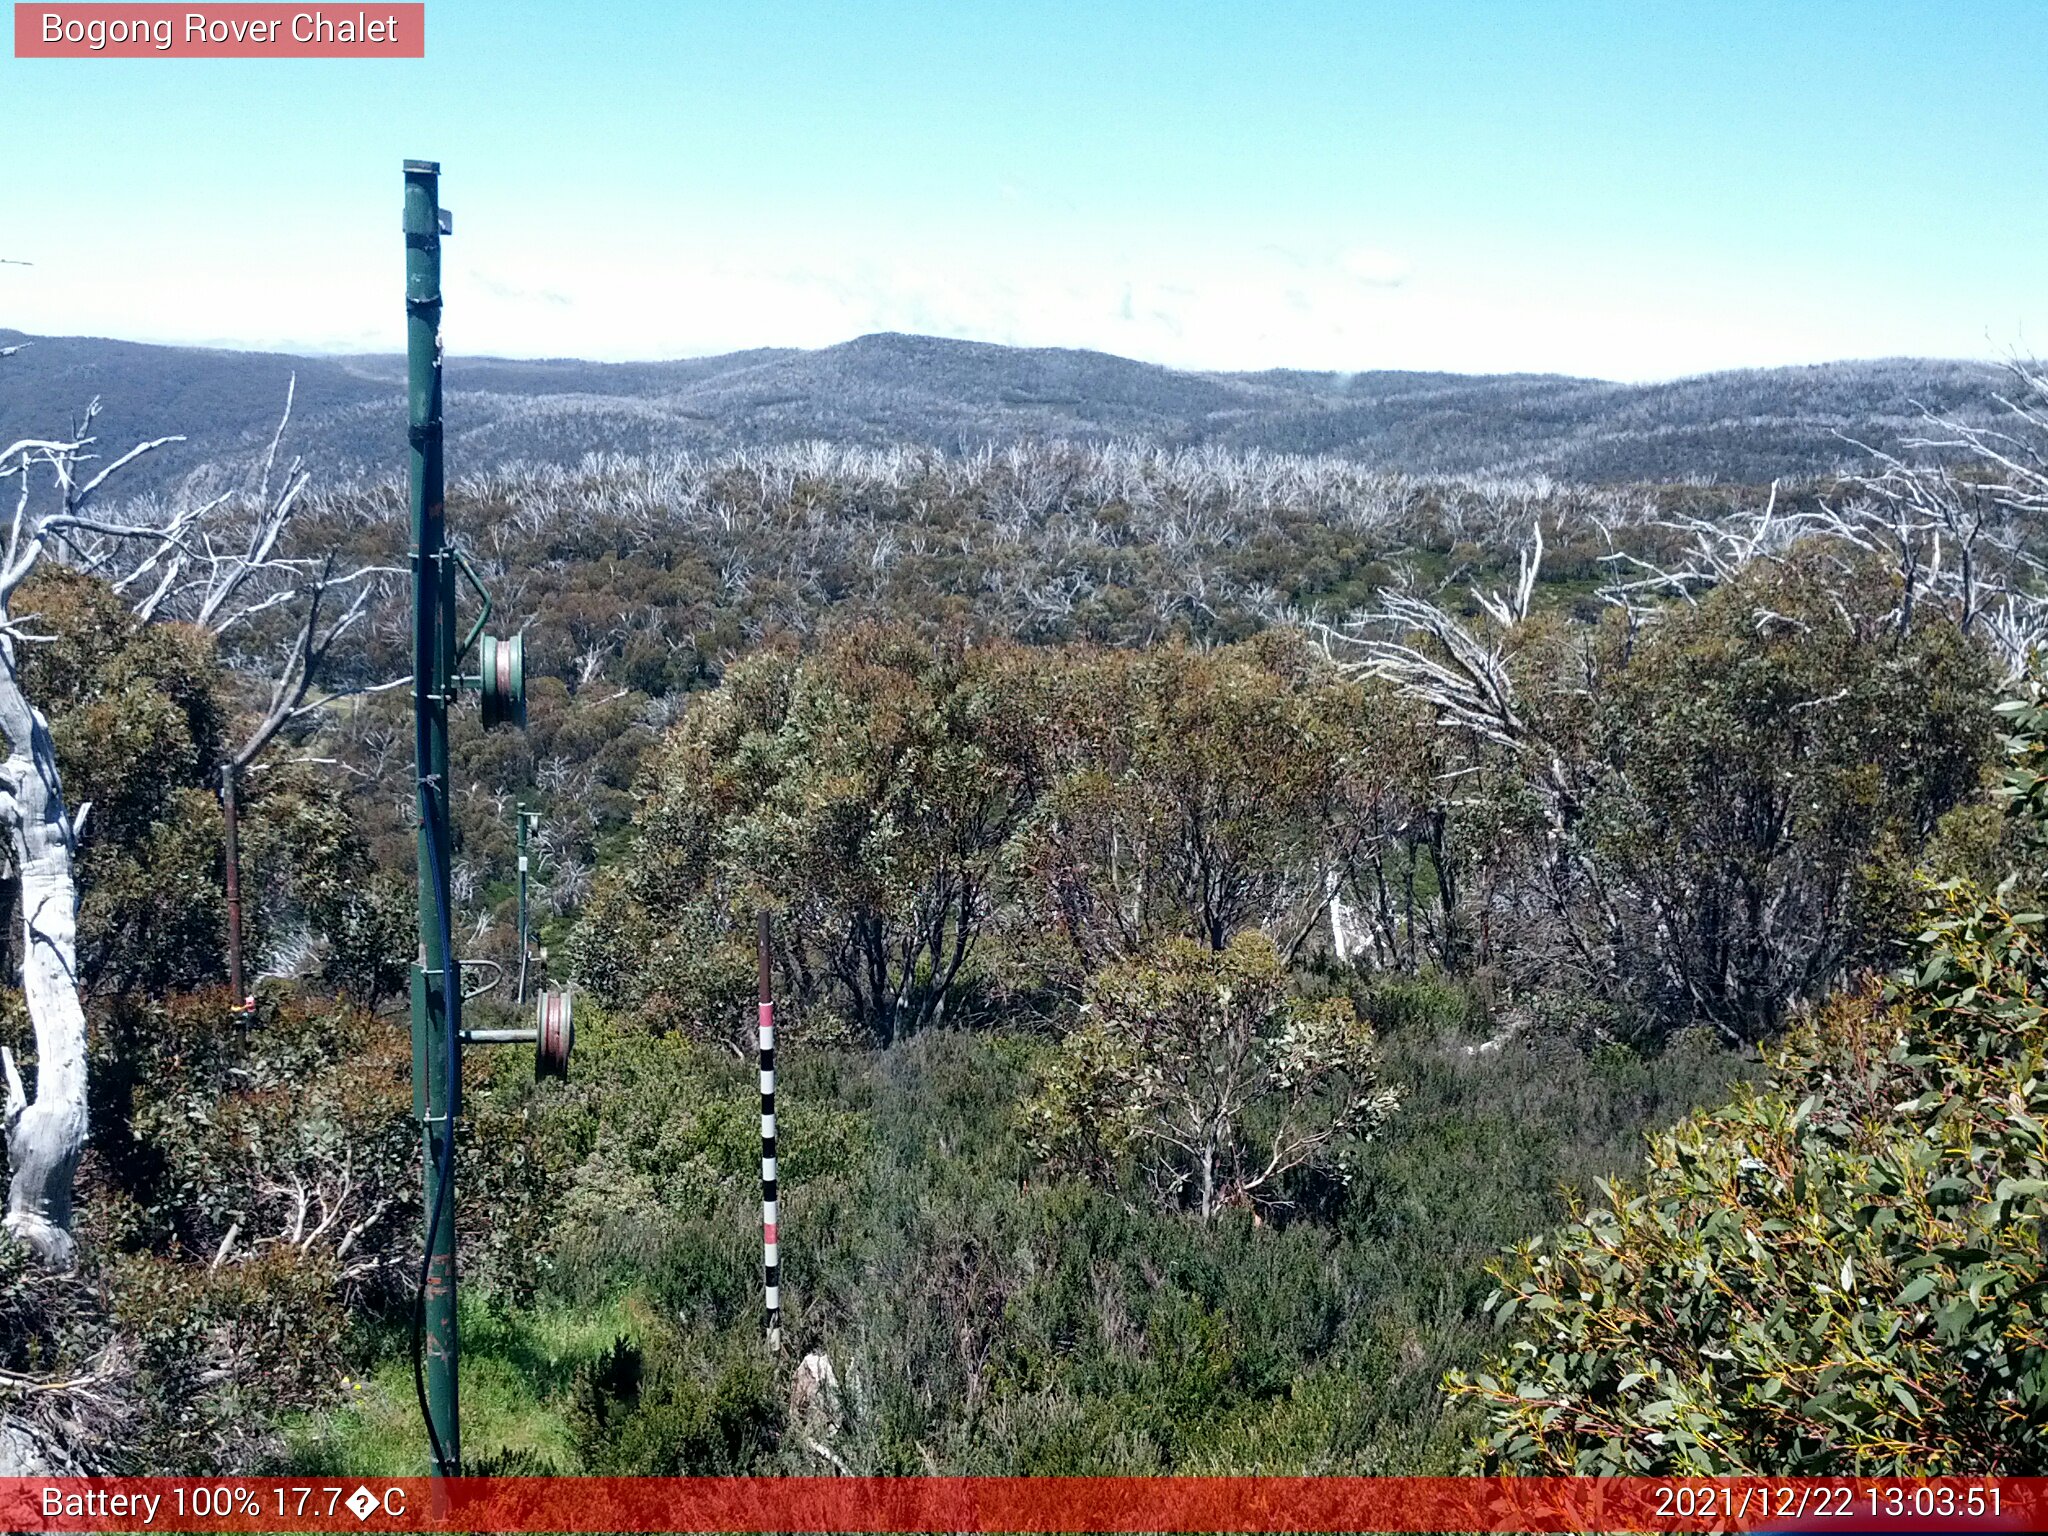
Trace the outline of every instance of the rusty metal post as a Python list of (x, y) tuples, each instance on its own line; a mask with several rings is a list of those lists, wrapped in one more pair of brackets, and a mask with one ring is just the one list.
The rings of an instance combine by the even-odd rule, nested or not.
[(220, 768), (220, 790), (225, 832), (225, 888), (227, 915), (227, 957), (230, 989), (236, 1011), (246, 1019), (248, 1012), (244, 980), (242, 911), (239, 875), (238, 808), (234, 764), (226, 763)]

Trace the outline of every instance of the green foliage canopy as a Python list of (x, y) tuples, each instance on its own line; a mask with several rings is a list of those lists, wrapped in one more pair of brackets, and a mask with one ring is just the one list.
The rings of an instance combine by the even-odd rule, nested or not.
[(923, 643), (900, 630), (871, 630), (803, 656), (777, 649), (748, 659), (689, 711), (647, 769), (637, 839), (622, 869), (603, 883), (574, 944), (575, 974), (609, 1004), (632, 1003), (654, 1021), (714, 1035), (743, 1017), (752, 982), (751, 912), (762, 903), (779, 912), (778, 949), (797, 1009), (836, 1012), (880, 1042), (958, 1016), (998, 970), (1014, 996), (1048, 988), (1070, 992), (1099, 964), (1183, 933), (1217, 950), (1255, 926), (1295, 954), (1328, 904), (1343, 851), (1365, 835), (1359, 808), (1383, 783), (1367, 690), (1341, 683), (1297, 640), (1280, 635), (1206, 654), (1173, 647), (1150, 653)]
[[(1607, 1186), (1607, 1203), (1521, 1251), (1490, 1305), (1514, 1336), (1508, 1352), (1449, 1388), (1486, 1404), (1488, 1431), (1473, 1461), (1486, 1470), (1561, 1473), (1851, 1473), (1891, 1475), (2038, 1471), (2048, 1406), (2048, 1076), (2048, 959), (2040, 915), (1962, 878), (1935, 885), (1912, 963), (1886, 983), (1849, 990), (1816, 1014), (1777, 1058), (1769, 1085), (1654, 1138), (1641, 1188)], [(2044, 710), (2037, 699), (2015, 709), (2019, 766), (2008, 789), (2016, 815), (2039, 817)]]
[(1896, 595), (1887, 573), (1809, 553), (1798, 561), (1760, 562), (1690, 605), (1668, 611), (1639, 643), (1613, 625), (1595, 641), (1581, 724), (1558, 733), (1574, 743), (1575, 771), (1587, 790), (1574, 832), (1597, 896), (1586, 908), (1619, 916), (1621, 970), (1642, 997), (1667, 1013), (1711, 1023), (1739, 1042), (1767, 1039), (1793, 1004), (1816, 996), (1848, 969), (1880, 960), (1883, 946), (1911, 920), (1911, 871), (1942, 813), (1971, 795), (1993, 745), (1990, 673), (1984, 653), (1951, 622), (1928, 613), (1904, 634), (1887, 617)]

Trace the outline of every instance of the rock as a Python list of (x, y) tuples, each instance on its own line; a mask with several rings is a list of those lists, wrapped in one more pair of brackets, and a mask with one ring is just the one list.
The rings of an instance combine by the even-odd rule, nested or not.
[(820, 1438), (836, 1435), (842, 1427), (843, 1419), (839, 1381), (829, 1356), (822, 1351), (814, 1351), (804, 1357), (797, 1368), (790, 1392), (789, 1409), (791, 1422), (807, 1435)]
[(78, 1468), (69, 1458), (54, 1450), (31, 1426), (7, 1417), (0, 1420), (0, 1478), (78, 1476)]

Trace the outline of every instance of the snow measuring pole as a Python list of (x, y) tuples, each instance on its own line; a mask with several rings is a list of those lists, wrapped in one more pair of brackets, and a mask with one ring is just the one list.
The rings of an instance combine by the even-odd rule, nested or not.
[(770, 1353), (779, 1352), (781, 1345), (781, 1313), (779, 1275), (779, 1215), (775, 1096), (775, 1032), (772, 984), (771, 919), (765, 908), (757, 916), (758, 1002), (758, 1043), (761, 1104), (761, 1164), (764, 1280), (764, 1334)]

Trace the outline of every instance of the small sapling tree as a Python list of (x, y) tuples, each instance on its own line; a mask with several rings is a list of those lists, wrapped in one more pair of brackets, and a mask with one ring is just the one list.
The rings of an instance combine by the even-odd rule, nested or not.
[(1067, 1038), (1026, 1114), (1033, 1139), (1044, 1157), (1071, 1170), (1111, 1177), (1133, 1160), (1161, 1205), (1191, 1208), (1206, 1222), (1228, 1208), (1285, 1207), (1285, 1176), (1308, 1166), (1340, 1171), (1344, 1146), (1370, 1135), (1396, 1106), (1396, 1095), (1380, 1083), (1374, 1035), (1344, 998), (1315, 1002), (1290, 995), (1286, 964), (1269, 937), (1247, 930), (1220, 951), (1185, 939), (1170, 940), (1143, 957), (1107, 967), (1091, 982), (1085, 1021)]

